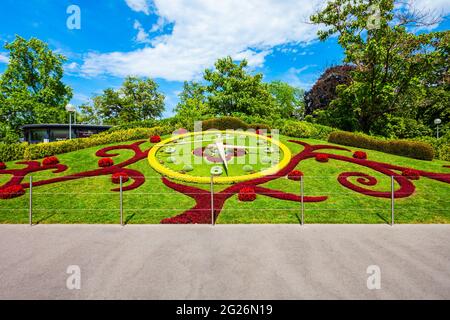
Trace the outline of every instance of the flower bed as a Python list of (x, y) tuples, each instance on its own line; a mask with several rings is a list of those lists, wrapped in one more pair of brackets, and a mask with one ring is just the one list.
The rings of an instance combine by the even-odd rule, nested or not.
[(367, 156), (366, 152), (362, 151), (357, 151), (353, 153), (353, 158), (358, 159), (367, 159)]
[(22, 185), (13, 185), (0, 189), (0, 199), (9, 199), (17, 197), (22, 195), (25, 194), (25, 191)]
[(411, 169), (406, 169), (402, 171), (402, 176), (403, 176), (411, 180), (418, 180), (420, 178), (420, 174), (417, 170)]
[(288, 175), (288, 179), (295, 181), (300, 181), (302, 176), (303, 176), (303, 172), (302, 172), (298, 170), (295, 170), (291, 171)]
[(51, 157), (47, 157), (43, 159), (42, 164), (47, 166), (50, 165), (55, 165), (59, 163), (59, 159), (55, 156), (49, 156)]
[(161, 137), (159, 135), (155, 135), (150, 137), (150, 142), (153, 143), (157, 143), (161, 142)]
[(238, 195), (238, 199), (241, 201), (253, 201), (257, 198), (256, 197), (255, 189), (252, 187), (247, 186), (249, 187), (244, 187), (239, 191)]
[(0, 162), (0, 170), (2, 170), (6, 169), (6, 164), (4, 162)]
[(317, 153), (315, 157), (316, 161), (321, 162), (323, 163), (328, 162), (329, 158), (327, 154), (325, 154), (319, 153), (318, 155)]
[(114, 161), (110, 158), (102, 158), (98, 160), (98, 166), (101, 167), (109, 167), (113, 165), (114, 165)]
[(113, 174), (112, 173), (111, 179), (114, 184), (120, 184), (120, 177), (122, 177), (122, 183), (124, 183), (128, 181), (129, 179), (129, 177), (127, 173), (125, 172), (117, 172)]

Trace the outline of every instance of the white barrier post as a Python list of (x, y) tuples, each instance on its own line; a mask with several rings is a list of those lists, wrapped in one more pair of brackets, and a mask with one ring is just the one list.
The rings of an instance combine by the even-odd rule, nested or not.
[(33, 225), (32, 212), (32, 177), (30, 174), (29, 181), (29, 225), (31, 226)]
[(122, 175), (120, 175), (120, 223), (122, 227), (124, 225), (123, 220), (123, 186)]
[(391, 176), (391, 226), (395, 225), (394, 224), (394, 198), (395, 200), (394, 191), (394, 176)]
[(301, 198), (301, 224), (303, 227), (304, 223), (304, 188), (303, 175), (300, 176), (300, 180)]

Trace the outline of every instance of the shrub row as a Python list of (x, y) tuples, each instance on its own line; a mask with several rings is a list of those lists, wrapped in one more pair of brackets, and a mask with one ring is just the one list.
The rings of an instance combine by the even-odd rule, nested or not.
[(423, 160), (432, 160), (434, 156), (434, 151), (431, 145), (421, 141), (399, 140), (385, 140), (369, 136), (364, 134), (340, 131), (330, 133), (328, 141), (332, 143), (340, 144), (349, 146), (375, 150), (387, 153)]
[(8, 145), (4, 144), (0, 144), (0, 161), (8, 161), (25, 159), (28, 160), (38, 159), (58, 154), (70, 152), (95, 146), (119, 142), (141, 139), (145, 139), (153, 135), (161, 135), (171, 133), (171, 127), (154, 127), (152, 128), (139, 128), (100, 133), (87, 138), (81, 138), (47, 143), (31, 144), (24, 143), (20, 144), (12, 144)]
[(236, 130), (240, 129), (244, 130), (251, 129), (271, 129), (267, 124), (262, 123), (248, 124), (239, 118), (235, 117), (227, 116), (225, 117), (215, 118), (209, 119), (202, 121), (202, 129), (205, 130), (213, 129), (224, 130), (231, 129)]

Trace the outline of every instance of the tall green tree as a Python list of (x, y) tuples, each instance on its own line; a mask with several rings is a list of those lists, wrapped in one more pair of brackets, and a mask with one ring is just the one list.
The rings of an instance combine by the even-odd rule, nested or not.
[(227, 57), (219, 60), (215, 63), (215, 69), (207, 69), (204, 73), (204, 78), (207, 82), (206, 88), (209, 107), (213, 110), (214, 114), (219, 115), (230, 115), (233, 113), (241, 113), (249, 115), (254, 115), (267, 116), (274, 112), (276, 108), (275, 100), (268, 90), (267, 84), (262, 82), (262, 74), (251, 75), (245, 69), (248, 63), (245, 59), (238, 64), (234, 63), (231, 57)]
[(17, 136), (20, 132), (20, 127), (25, 124), (36, 123), (48, 123), (65, 122), (67, 114), (64, 107), (70, 100), (72, 96), (72, 89), (63, 83), (63, 63), (67, 60), (63, 55), (55, 53), (48, 48), (47, 44), (33, 37), (29, 40), (16, 36), (14, 41), (5, 45), (5, 49), (9, 50), (9, 62), (5, 71), (0, 77), (0, 123), (3, 129), (9, 131)]
[(328, 2), (324, 9), (311, 17), (312, 23), (323, 24), (328, 28), (318, 33), (320, 39), (325, 40), (337, 33), (339, 43), (345, 50), (345, 62), (353, 65), (357, 68), (352, 72), (352, 84), (337, 86), (338, 98), (331, 103), (333, 107), (327, 110), (331, 124), (349, 130), (362, 130), (366, 132), (379, 133), (388, 121), (388, 116), (397, 115), (408, 117), (418, 113), (415, 109), (417, 100), (423, 98), (420, 94), (426, 91), (426, 79), (438, 69), (443, 67), (443, 52), (436, 49), (448, 35), (448, 31), (415, 34), (407, 28), (426, 24), (426, 16), (418, 12), (405, 9), (398, 0), (333, 0)]
[(268, 89), (270, 93), (271, 93), (275, 100), (279, 115), (283, 118), (293, 118), (302, 119), (304, 115), (304, 95), (305, 93), (303, 89), (294, 87), (285, 82), (279, 81), (274, 81), (268, 84)]
[(193, 81), (188, 82), (186, 81), (183, 85), (183, 89), (179, 96), (180, 101), (179, 102), (174, 110), (179, 118), (182, 119), (199, 120), (206, 116), (210, 116), (213, 115), (212, 111), (208, 104), (207, 98), (206, 87), (201, 84), (197, 82)]
[(154, 80), (146, 78), (139, 78), (130, 76), (125, 79), (120, 89), (116, 90), (109, 88), (104, 90), (103, 94), (93, 97), (93, 106), (83, 106), (82, 110), (85, 114), (83, 116), (92, 118), (95, 122), (99, 121), (111, 124), (122, 124), (133, 121), (154, 119), (161, 116), (164, 109), (164, 101), (165, 97), (162, 93), (158, 91), (158, 85)]

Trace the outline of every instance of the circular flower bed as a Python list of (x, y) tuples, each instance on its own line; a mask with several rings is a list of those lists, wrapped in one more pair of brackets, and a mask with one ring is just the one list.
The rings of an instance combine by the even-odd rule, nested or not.
[(238, 199), (241, 201), (254, 201), (256, 198), (256, 194), (254, 188), (252, 187), (246, 186), (248, 187), (244, 187), (239, 191), (238, 195)]
[(2, 170), (6, 169), (6, 164), (4, 162), (0, 162), (0, 170)]
[(59, 163), (59, 159), (55, 156), (52, 156), (44, 158), (42, 162), (44, 166), (45, 165), (55, 165)]
[(161, 137), (159, 135), (155, 135), (150, 137), (150, 142), (153, 143), (157, 143), (161, 142)]
[(324, 163), (324, 162), (328, 162), (329, 159), (327, 154), (322, 154), (320, 153), (315, 156), (316, 161)]
[(114, 165), (114, 161), (110, 158), (103, 158), (98, 160), (98, 166), (101, 167), (109, 167), (113, 165)]
[(402, 171), (402, 176), (403, 176), (411, 180), (418, 180), (420, 178), (420, 174), (417, 170), (411, 169), (406, 169)]
[(129, 177), (127, 173), (125, 172), (117, 172), (113, 174), (112, 174), (111, 178), (113, 183), (116, 184), (120, 184), (120, 177), (122, 177), (122, 183), (124, 183), (128, 181), (129, 179)]
[(0, 189), (0, 199), (9, 199), (17, 197), (22, 195), (25, 194), (25, 191), (22, 185), (13, 185), (8, 187)]
[(353, 153), (353, 158), (358, 159), (367, 159), (367, 156), (366, 152), (362, 151), (357, 151)]
[(288, 175), (288, 179), (295, 181), (300, 181), (302, 176), (303, 176), (303, 172), (302, 172), (298, 170), (295, 170), (291, 171)]

